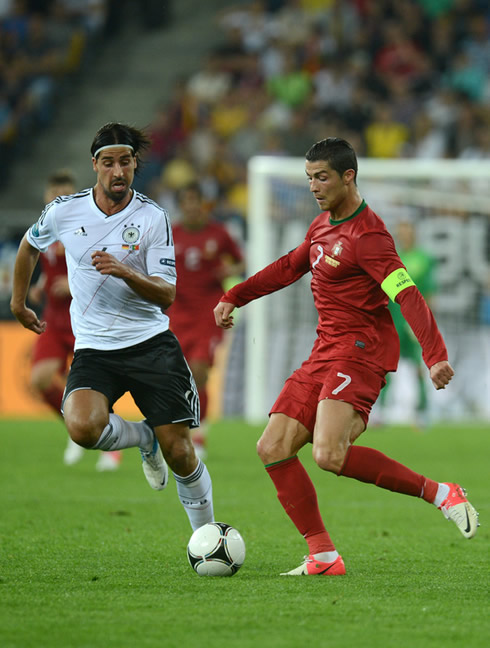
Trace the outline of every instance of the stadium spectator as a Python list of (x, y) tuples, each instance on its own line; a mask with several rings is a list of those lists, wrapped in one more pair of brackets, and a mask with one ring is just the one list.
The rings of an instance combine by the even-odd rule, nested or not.
[(176, 267), (178, 278), (178, 287), (175, 301), (169, 309), (170, 327), (178, 338), (195, 380), (199, 395), (201, 418), (201, 426), (193, 431), (193, 442), (198, 455), (203, 459), (206, 451), (208, 398), (207, 387), (209, 373), (213, 364), (216, 350), (222, 339), (222, 331), (216, 327), (212, 309), (223, 292), (223, 280), (233, 276), (240, 276), (244, 271), (243, 256), (239, 247), (223, 225), (211, 219), (209, 210), (204, 201), (202, 191), (198, 183), (183, 186), (176, 194), (181, 218), (173, 227)]
[(393, 108), (388, 102), (380, 103), (375, 106), (373, 120), (365, 127), (364, 136), (366, 143), (366, 152), (368, 157), (385, 158), (394, 158), (401, 157), (405, 146), (408, 142), (410, 133), (408, 128), (401, 122), (396, 120), (393, 116)]
[[(483, 4), (476, 0), (437, 6), (429, 2), (398, 2), (384, 0), (374, 3), (332, 0), (308, 3), (298, 0), (290, 0), (278, 3), (247, 2), (225, 10), (216, 19), (224, 34), (224, 42), (211, 50), (202, 68), (191, 75), (186, 84), (186, 110), (193, 115), (182, 142), (199, 178), (203, 156), (208, 156), (207, 178), (211, 177), (213, 164), (208, 157), (224, 154), (245, 170), (248, 158), (263, 151), (267, 132), (271, 130), (282, 140), (277, 148), (287, 154), (297, 155), (301, 137), (291, 136), (297, 111), (319, 138), (327, 132), (336, 132), (357, 142), (359, 154), (370, 157), (424, 157), (439, 152), (441, 156), (456, 157), (469, 145), (465, 134), (466, 126), (461, 122), (462, 138), (458, 133), (458, 121), (467, 109), (473, 114), (485, 112), (490, 94), (489, 83), (475, 84), (476, 72), (490, 65), (488, 57), (489, 41)], [(420, 105), (428, 110), (434, 126), (418, 118)], [(470, 77), (459, 73), (459, 60), (469, 61)], [(379, 120), (379, 111), (391, 111), (393, 118)], [(218, 131), (224, 139), (219, 150), (214, 146)], [(158, 185), (145, 189), (156, 199)], [(208, 77), (213, 80), (207, 88), (205, 81)]]
[(406, 150), (408, 154), (415, 158), (429, 158), (436, 159), (445, 157), (448, 144), (448, 138), (446, 133), (442, 128), (438, 127), (434, 124), (427, 111), (422, 110), (413, 120), (412, 136)]
[(458, 484), (439, 483), (421, 475), (376, 450), (353, 444), (366, 428), (371, 408), (385, 383), (385, 373), (396, 370), (399, 353), (398, 337), (387, 307), (389, 298), (396, 301), (422, 347), (424, 360), (435, 389), (445, 389), (454, 374), (444, 342), (431, 312), (396, 252), (393, 240), (383, 222), (367, 205), (357, 189), (357, 156), (349, 143), (339, 138), (328, 138), (313, 145), (306, 154), (306, 172), (310, 188), (322, 212), (312, 223), (303, 242), (290, 252), (224, 294), (214, 311), (217, 325), (228, 330), (233, 326), (233, 310), (255, 299), (285, 287), (311, 272), (311, 288), (319, 316), (318, 335), (309, 358), (287, 380), (271, 411), (269, 423), (258, 443), (258, 453), (275, 486), (282, 506), (308, 544), (309, 554), (301, 565), (283, 575), (345, 575), (345, 565), (322, 521), (314, 487), (296, 453), (310, 441), (313, 445), (313, 458), (321, 469), (396, 492), (421, 498), (434, 505), (450, 520), (454, 522), (465, 538), (472, 538), (477, 531), (478, 515)]
[[(146, 135), (136, 128), (118, 123), (109, 123), (98, 129), (90, 148), (96, 180), (95, 187), (49, 204), (36, 224), (29, 228), (20, 244), (15, 265), (11, 306), (12, 312), (23, 326), (40, 335), (47, 327), (25, 303), (29, 282), (40, 252), (59, 240), (65, 247), (70, 289), (72, 293), (71, 320), (75, 338), (75, 349), (64, 395), (63, 414), (70, 437), (85, 448), (109, 451), (140, 447), (146, 479), (154, 490), (164, 490), (168, 481), (167, 461), (176, 479), (178, 495), (193, 529), (213, 520), (212, 487), (207, 467), (195, 456), (189, 429), (199, 425), (199, 403), (194, 381), (174, 334), (169, 331), (166, 310), (175, 298), (176, 273), (172, 231), (167, 213), (132, 187), (139, 153), (150, 145)], [(112, 412), (112, 405), (128, 390), (146, 419), (138, 422), (127, 421)]]
[[(29, 301), (36, 306), (43, 305), (42, 319), (46, 322), (46, 331), (37, 338), (32, 353), (31, 386), (56, 413), (61, 416), (61, 408), (67, 370), (72, 357), (75, 340), (71, 327), (70, 316), (71, 295), (68, 280), (64, 249), (60, 242), (55, 242), (39, 258), (41, 270), (36, 282), (29, 289)], [(68, 170), (60, 169), (49, 176), (45, 189), (44, 200), (46, 206), (59, 196), (73, 195), (76, 189), (73, 174)], [(119, 451), (101, 453), (95, 468), (100, 471), (117, 469), (123, 454)], [(69, 438), (63, 457), (65, 464), (72, 465), (82, 458), (84, 450)]]
[(26, 0), (14, 0), (3, 5), (0, 17), (0, 105), (5, 102), (0, 115), (0, 159), (8, 156), (9, 164), (0, 163), (0, 182), (5, 183), (14, 158), (21, 152), (29, 137), (52, 122), (60, 98), (70, 77), (81, 70), (88, 54), (92, 55), (98, 51), (102, 43), (100, 37), (110, 17), (110, 0), (47, 0), (43, 2), (30, 2)]

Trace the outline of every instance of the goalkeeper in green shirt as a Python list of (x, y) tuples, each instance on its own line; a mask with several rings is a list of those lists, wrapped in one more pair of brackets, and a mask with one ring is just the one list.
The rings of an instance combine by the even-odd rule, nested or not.
[[(416, 245), (415, 229), (413, 224), (408, 221), (403, 221), (398, 224), (395, 237), (398, 253), (407, 270), (428, 304), (432, 309), (432, 297), (436, 291), (435, 272), (436, 260), (422, 248)], [(426, 422), (428, 401), (424, 376), (424, 368), (420, 346), (414, 334), (401, 313), (399, 305), (390, 301), (389, 308), (400, 339), (400, 358), (406, 359), (416, 369), (417, 385), (417, 421), (420, 425)], [(390, 374), (387, 374), (387, 383), (380, 396), (380, 406), (385, 406), (391, 382)]]

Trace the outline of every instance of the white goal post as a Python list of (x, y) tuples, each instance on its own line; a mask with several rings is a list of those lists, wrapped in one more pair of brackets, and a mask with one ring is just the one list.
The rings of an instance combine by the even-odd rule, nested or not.
[[(490, 309), (490, 160), (459, 160), (359, 159), (358, 183), (361, 194), (392, 231), (399, 220), (408, 219), (414, 221), (419, 242), (436, 258), (439, 290), (433, 307), (447, 344), (456, 375), (451, 385), (451, 396), (439, 398), (435, 414), (439, 418), (490, 419), (490, 320), (490, 314), (484, 308)], [(251, 303), (244, 308), (240, 320), (245, 326), (245, 379), (244, 416), (250, 423), (263, 422), (286, 377), (308, 356), (315, 334), (317, 314), (314, 308), (307, 275), (296, 284)], [(256, 156), (250, 160), (248, 171), (249, 202), (248, 217), (247, 272), (249, 276), (302, 242), (308, 226), (319, 211), (309, 191), (303, 158)]]

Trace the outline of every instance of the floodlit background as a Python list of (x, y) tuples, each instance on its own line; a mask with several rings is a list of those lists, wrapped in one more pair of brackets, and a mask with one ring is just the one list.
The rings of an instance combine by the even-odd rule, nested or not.
[[(107, 121), (124, 121), (148, 129), (154, 141), (135, 186), (170, 211), (171, 219), (178, 221), (175, 189), (196, 178), (201, 183), (210, 209), (244, 247), (250, 260), (249, 161), (254, 155), (301, 158), (312, 143), (329, 135), (343, 136), (354, 144), (360, 159), (432, 160), (487, 161), (490, 157), (490, 11), (487, 0), (273, 0), (265, 1), (175, 0), (5, 0), (0, 3), (0, 314), (0, 414), (49, 415), (48, 410), (29, 394), (26, 386), (33, 336), (12, 321), (9, 310), (12, 265), (19, 239), (40, 214), (46, 175), (61, 167), (73, 169), (80, 189), (94, 182), (89, 149), (96, 130)], [(419, 186), (406, 178), (408, 190), (364, 182), (361, 163), (359, 180), (362, 191), (394, 232), (397, 222), (407, 219), (415, 224), (418, 243), (436, 258), (437, 290), (432, 304), (465, 379), (449, 400), (435, 403), (429, 414), (433, 418), (488, 420), (490, 332), (490, 232), (487, 208), (471, 204), (470, 197), (490, 194), (488, 175), (476, 186), (468, 182)], [(242, 416), (246, 411), (246, 308), (234, 333), (223, 344), (212, 379), (211, 416)], [(299, 177), (285, 181), (269, 207), (272, 221), (280, 214), (300, 227), (287, 228), (286, 241), (270, 229), (275, 248), (299, 242), (316, 209)], [(387, 420), (414, 419), (414, 381), (404, 362), (383, 416)], [(311, 338), (315, 319), (298, 317), (303, 311), (293, 297), (280, 305), (289, 338)], [(427, 192), (444, 197), (449, 192), (452, 200), (441, 206), (425, 200)], [(283, 378), (272, 362), (271, 390), (276, 394)], [(124, 412), (137, 414), (129, 400), (121, 404)], [(303, 351), (292, 359), (293, 367), (304, 357)]]

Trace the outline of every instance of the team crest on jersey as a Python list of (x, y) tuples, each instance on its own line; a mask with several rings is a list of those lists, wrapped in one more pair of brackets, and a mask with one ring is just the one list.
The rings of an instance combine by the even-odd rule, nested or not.
[(138, 228), (133, 225), (125, 228), (122, 233), (122, 237), (125, 243), (122, 245), (122, 249), (131, 252), (139, 250), (139, 246), (138, 242), (140, 237), (140, 232)]
[(343, 248), (342, 243), (341, 241), (337, 241), (332, 248), (332, 254), (335, 256), (339, 256), (342, 254)]
[(123, 230), (122, 237), (126, 244), (134, 244), (138, 241), (140, 236), (140, 232), (138, 228), (134, 226), (129, 226), (131, 227), (127, 227)]

